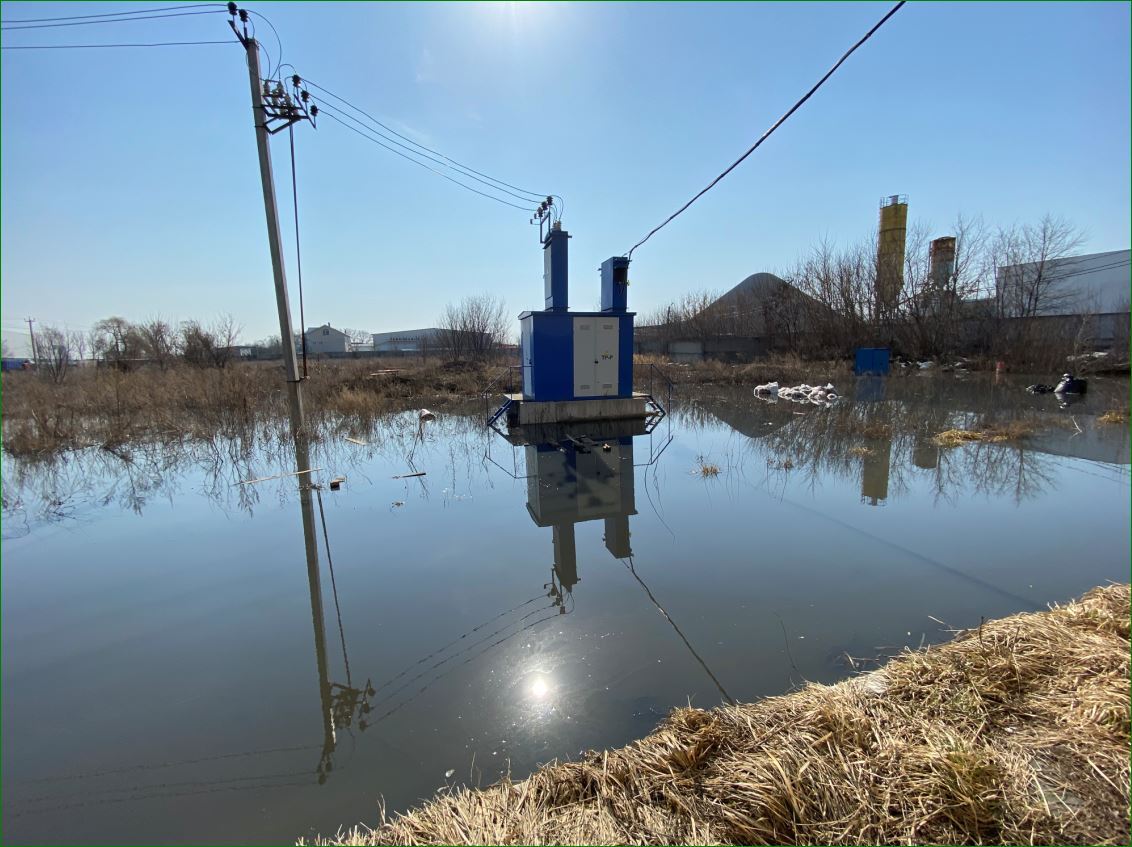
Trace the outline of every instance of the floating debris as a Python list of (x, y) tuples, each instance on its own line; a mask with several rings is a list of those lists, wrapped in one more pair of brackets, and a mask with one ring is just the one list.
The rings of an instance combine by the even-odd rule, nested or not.
[(308, 474), (324, 470), (321, 468), (282, 473), (270, 476), (240, 481), (233, 485), (245, 485), (283, 478), (289, 476), (295, 476)]
[(395, 475), (391, 478), (396, 479), (405, 479), (410, 478), (421, 477), (425, 476), (427, 472), (420, 471), (422, 472), (416, 472), (399, 475)]
[(347, 436), (344, 440), (351, 443), (361, 446), (368, 446), (368, 442), (351, 436)]

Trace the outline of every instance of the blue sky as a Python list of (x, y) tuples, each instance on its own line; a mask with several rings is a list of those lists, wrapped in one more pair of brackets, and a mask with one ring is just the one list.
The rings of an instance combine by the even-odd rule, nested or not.
[[(571, 305), (591, 309), (599, 298), (598, 264), (626, 250), (738, 156), (891, 6), (887, 3), (691, 4), (354, 4), (246, 3), (275, 23), (285, 62), (413, 138), (509, 183), (565, 196), (564, 226), (571, 232)], [(958, 211), (1006, 224), (1062, 214), (1088, 233), (1085, 252), (1129, 247), (1130, 25), (1128, 3), (909, 3), (752, 157), (633, 256), (629, 306), (642, 312), (693, 289), (726, 289), (751, 272), (782, 269), (822, 236), (848, 243), (873, 228), (881, 195), (909, 194), (910, 216), (944, 235)], [(278, 332), (243, 51), (234, 44), (149, 50), (3, 51), (0, 81), (3, 327), (7, 337), (25, 316), (78, 329), (109, 315), (177, 320), (233, 314), (249, 340)], [(432, 325), (447, 301), (486, 290), (504, 298), (511, 313), (542, 306), (542, 254), (527, 214), (470, 194), (325, 120), (297, 131), (306, 321), (381, 331)], [(4, 45), (225, 38), (226, 14), (3, 33)], [(285, 132), (273, 144), (297, 326), (288, 155)], [(126, 4), (3, 3), (4, 19), (120, 11)], [(279, 47), (262, 22), (259, 35), (274, 59)]]

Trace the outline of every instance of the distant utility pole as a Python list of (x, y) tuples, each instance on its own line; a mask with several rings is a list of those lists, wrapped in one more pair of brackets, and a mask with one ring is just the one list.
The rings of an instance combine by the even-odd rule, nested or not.
[[(313, 120), (317, 107), (306, 110), (306, 91), (301, 98), (298, 93), (298, 76), (291, 78), (297, 91), (294, 98), (284, 90), (281, 82), (261, 78), (257, 40), (247, 35), (248, 12), (229, 2), (230, 25), (246, 50), (251, 96), (271, 259), (272, 263), (284, 362), (289, 392), (292, 431), (295, 438), (304, 442), (307, 435), (302, 390), (293, 335), (269, 140), (271, 135), (302, 120)], [(235, 21), (237, 14), (243, 25), (242, 34)]]
[(28, 324), (31, 344), (33, 363), (38, 364), (38, 356), (36, 343), (33, 326), (35, 319), (30, 317), (25, 319)]

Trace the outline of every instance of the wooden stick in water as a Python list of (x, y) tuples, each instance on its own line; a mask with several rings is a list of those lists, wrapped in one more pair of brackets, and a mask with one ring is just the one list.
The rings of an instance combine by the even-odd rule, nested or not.
[(322, 468), (311, 469), (293, 472), (289, 472), (270, 476), (248, 480), (244, 480), (236, 483), (233, 485), (243, 485), (261, 482), (285, 477), (312, 473), (323, 470)]

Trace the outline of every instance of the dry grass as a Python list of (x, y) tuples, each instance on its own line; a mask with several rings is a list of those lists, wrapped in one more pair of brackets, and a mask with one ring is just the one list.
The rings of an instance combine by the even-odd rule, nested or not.
[(648, 737), (616, 751), (587, 753), (581, 761), (548, 765), (521, 782), (504, 780), (484, 790), (460, 789), (372, 829), (360, 827), (319, 844), (784, 844), (988, 844), (1127, 844), (1129, 829), (1129, 585), (1116, 585), (1091, 591), (1080, 600), (1047, 612), (1015, 615), (957, 635), (950, 643), (898, 656), (881, 669), (830, 687), (813, 684), (790, 695), (708, 711), (678, 708)]
[(875, 451), (869, 447), (861, 446), (854, 446), (847, 451), (849, 455), (857, 457), (866, 457), (874, 455)]
[(933, 439), (936, 444), (943, 447), (953, 447), (972, 442), (997, 443), (1021, 440), (1033, 434), (1035, 430), (1034, 424), (1022, 421), (1013, 421), (1008, 423), (986, 426), (978, 430), (949, 429), (939, 433)]
[[(286, 418), (288, 405), (282, 363), (236, 363), (224, 369), (203, 369), (179, 364), (163, 370), (154, 366), (124, 372), (118, 369), (86, 367), (74, 370), (63, 384), (55, 384), (33, 373), (12, 373), (3, 375), (3, 447), (10, 455), (33, 457), (94, 445), (113, 445), (155, 439), (234, 436), (265, 420)], [(477, 397), (482, 387), (503, 370), (502, 365), (429, 361), (396, 360), (393, 369), (379, 359), (312, 362), (304, 388), (308, 419), (316, 425), (330, 417), (361, 421), (424, 404), (437, 409)]]
[(710, 384), (751, 386), (772, 381), (793, 385), (803, 382), (816, 385), (828, 382), (843, 383), (851, 377), (851, 362), (837, 360), (810, 361), (792, 354), (774, 354), (760, 358), (753, 362), (736, 364), (712, 359), (696, 362), (675, 364), (659, 356), (636, 354), (634, 360), (638, 381), (648, 379), (649, 365), (654, 365), (676, 384)]
[(1113, 409), (1106, 412), (1098, 418), (1100, 422), (1108, 424), (1128, 424), (1129, 420), (1129, 409)]
[(693, 473), (698, 476), (706, 478), (717, 477), (721, 472), (720, 467), (716, 464), (707, 461), (703, 456), (697, 457), (697, 466)]

